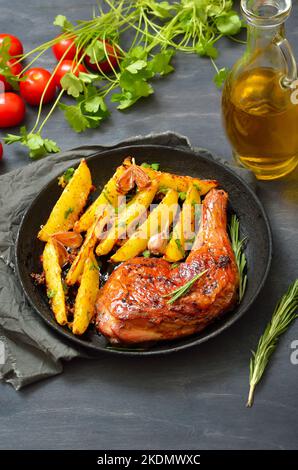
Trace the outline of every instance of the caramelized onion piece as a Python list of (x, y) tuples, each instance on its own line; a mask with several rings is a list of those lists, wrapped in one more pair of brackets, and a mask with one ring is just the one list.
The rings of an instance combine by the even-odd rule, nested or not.
[(52, 239), (53, 244), (54, 244), (57, 251), (58, 252), (59, 264), (62, 268), (68, 261), (68, 253), (64, 245), (59, 241), (53, 237), (51, 237)]
[(52, 238), (60, 242), (63, 246), (71, 248), (76, 248), (80, 247), (83, 241), (83, 240), (82, 236), (78, 233), (70, 231), (66, 232), (58, 232), (52, 235)]
[(117, 183), (117, 190), (123, 194), (127, 193), (134, 188), (135, 184), (137, 185), (138, 189), (142, 189), (148, 186), (151, 182), (150, 177), (146, 174), (142, 168), (134, 164), (133, 164), (127, 168), (122, 175), (118, 178)]

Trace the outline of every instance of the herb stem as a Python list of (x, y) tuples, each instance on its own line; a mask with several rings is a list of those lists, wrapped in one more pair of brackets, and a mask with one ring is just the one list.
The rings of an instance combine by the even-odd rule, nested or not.
[(282, 297), (276, 306), (272, 317), (259, 341), (256, 352), (252, 352), (252, 357), (250, 361), (250, 386), (247, 404), (247, 408), (253, 406), (255, 388), (262, 377), (269, 360), (277, 345), (280, 337), (287, 329), (293, 320), (294, 321), (298, 316), (297, 310), (298, 308), (298, 279), (296, 279), (289, 287), (287, 292)]

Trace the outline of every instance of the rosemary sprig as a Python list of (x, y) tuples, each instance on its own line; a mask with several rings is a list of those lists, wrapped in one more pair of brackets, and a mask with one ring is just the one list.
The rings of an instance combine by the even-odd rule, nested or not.
[(287, 292), (283, 296), (277, 304), (272, 317), (259, 341), (256, 352), (252, 352), (253, 355), (250, 362), (250, 387), (247, 406), (251, 407), (253, 403), (255, 387), (262, 377), (271, 355), (276, 347), (280, 336), (285, 332), (292, 321), (298, 317), (297, 308), (298, 310), (298, 279), (296, 279), (290, 286)]
[(202, 277), (208, 270), (205, 270), (197, 274), (189, 281), (183, 285), (168, 294), (167, 294), (162, 297), (170, 297), (172, 298), (167, 301), (167, 304), (171, 304), (175, 302), (178, 299), (186, 294), (196, 281)]
[(236, 215), (234, 213), (231, 218), (231, 223), (229, 229), (232, 246), (235, 256), (236, 261), (238, 268), (240, 280), (239, 281), (239, 304), (242, 299), (246, 289), (247, 283), (247, 276), (245, 273), (246, 263), (247, 265), (245, 254), (243, 250), (246, 238), (239, 240), (239, 221)]

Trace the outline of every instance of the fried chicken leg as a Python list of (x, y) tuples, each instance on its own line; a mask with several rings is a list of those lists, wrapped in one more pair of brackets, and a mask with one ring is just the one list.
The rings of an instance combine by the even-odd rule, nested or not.
[[(121, 264), (112, 274), (104, 286), (100, 290), (96, 305), (97, 311), (96, 326), (99, 332), (105, 335), (111, 343), (131, 344), (162, 340), (170, 340), (190, 335), (203, 329), (215, 319), (232, 308), (236, 302), (239, 277), (234, 255), (227, 232), (227, 193), (222, 190), (212, 189), (204, 199), (202, 210), (202, 222), (195, 241), (194, 246), (187, 259), (176, 268), (171, 269), (171, 264), (160, 258), (149, 258), (137, 257)], [(207, 270), (192, 286), (187, 293), (171, 304), (167, 303), (170, 298), (165, 296), (192, 279), (197, 273)]]

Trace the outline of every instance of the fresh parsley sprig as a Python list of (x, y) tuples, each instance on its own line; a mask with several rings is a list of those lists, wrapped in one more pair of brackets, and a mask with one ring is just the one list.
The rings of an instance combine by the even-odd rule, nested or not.
[(253, 404), (255, 388), (258, 383), (261, 379), (263, 375), (270, 358), (276, 347), (280, 337), (287, 329), (293, 320), (294, 321), (298, 316), (298, 279), (296, 279), (290, 286), (287, 292), (282, 297), (276, 306), (272, 317), (259, 341), (256, 352), (252, 352), (252, 357), (250, 361), (250, 386), (247, 404), (250, 408)]
[(18, 142), (29, 149), (29, 156), (33, 159), (37, 159), (42, 157), (50, 153), (55, 153), (60, 151), (60, 149), (54, 141), (50, 139), (42, 137), (39, 132), (37, 133), (28, 132), (24, 125), (20, 130), (20, 135), (9, 134), (8, 133), (4, 139), (5, 144), (10, 145), (14, 143)]
[[(76, 65), (72, 73), (66, 74), (61, 80), (62, 89), (46, 117), (42, 122), (43, 96), (38, 111), (36, 121), (32, 129), (16, 135), (8, 135), (5, 142), (9, 144), (18, 142), (29, 149), (31, 158), (39, 158), (51, 152), (59, 151), (58, 145), (49, 139), (42, 138), (42, 130), (57, 107), (61, 109), (71, 128), (76, 132), (98, 127), (110, 115), (106, 101), (109, 96), (111, 102), (117, 103), (117, 108), (122, 111), (130, 107), (140, 100), (154, 94), (153, 79), (165, 76), (174, 70), (172, 60), (175, 50), (209, 57), (217, 72), (215, 81), (218, 86), (222, 84), (228, 72), (225, 68), (218, 69), (214, 61), (217, 56), (216, 42), (223, 36), (230, 37), (238, 33), (243, 25), (237, 13), (232, 9), (232, 0), (182, 0), (171, 3), (164, 1), (160, 2), (153, 0), (104, 0), (108, 8), (104, 10), (98, 2), (98, 13), (93, 15), (92, 19), (73, 24), (63, 15), (58, 15), (53, 23), (62, 29), (62, 34), (18, 58), (18, 62), (26, 61), (23, 73), (39, 58), (55, 44), (63, 38), (74, 38), (77, 50), (74, 61)], [(82, 73), (77, 77), (76, 70), (87, 54), (92, 64), (98, 64), (103, 61), (109, 61), (111, 73), (105, 73), (99, 69), (99, 74)], [(14, 77), (7, 63), (9, 43), (4, 41), (0, 53), (0, 72), (16, 89), (22, 77)], [(118, 67), (114, 67), (110, 60), (106, 45), (106, 39), (117, 53)], [(126, 47), (124, 51), (121, 47), (122, 36), (128, 30), (135, 32), (125, 39)], [(75, 103), (70, 105), (60, 100), (67, 94), (74, 99)], [(64, 57), (63, 55), (55, 68), (53, 76)], [(49, 82), (42, 95), (45, 96)]]

